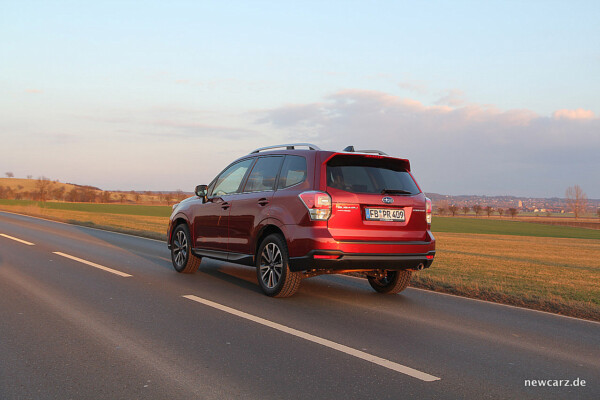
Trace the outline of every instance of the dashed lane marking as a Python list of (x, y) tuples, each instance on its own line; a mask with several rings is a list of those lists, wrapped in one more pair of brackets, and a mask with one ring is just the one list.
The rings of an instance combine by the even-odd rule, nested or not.
[(122, 277), (132, 277), (132, 275), (123, 272), (107, 267), (103, 266), (99, 264), (88, 261), (71, 255), (60, 252), (54, 252), (52, 253), (84, 264), (115, 274)]
[(182, 297), (228, 313), (280, 331), (332, 349), (378, 365), (403, 374), (428, 382), (440, 380), (440, 378), (388, 360), (317, 336), (292, 328), (249, 314), (239, 310), (192, 295), (184, 295)]
[(30, 245), (31, 246), (35, 244), (21, 239), (15, 238), (15, 237), (4, 234), (0, 234), (0, 236), (16, 241), (26, 245)]

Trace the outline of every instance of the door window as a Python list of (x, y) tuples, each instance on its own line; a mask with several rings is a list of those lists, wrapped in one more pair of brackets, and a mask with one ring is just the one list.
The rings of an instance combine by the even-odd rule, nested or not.
[(217, 179), (213, 190), (212, 195), (220, 196), (239, 192), (241, 184), (246, 173), (252, 164), (253, 159), (247, 159), (232, 165), (222, 172)]
[(283, 157), (260, 157), (257, 161), (252, 170), (245, 185), (244, 192), (253, 192), (270, 191), (274, 190), (277, 175), (279, 172)]

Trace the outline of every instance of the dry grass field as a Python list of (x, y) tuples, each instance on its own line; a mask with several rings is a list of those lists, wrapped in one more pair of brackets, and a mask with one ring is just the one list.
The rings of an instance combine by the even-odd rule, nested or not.
[(413, 286), (466, 296), (585, 318), (600, 320), (600, 240), (477, 234), (461, 233), (436, 233), (437, 245), (436, 260), (431, 268), (413, 275)]
[[(597, 231), (569, 227), (547, 226), (537, 224), (511, 223), (494, 224), (483, 219), (465, 221), (460, 218), (444, 218), (443, 225), (440, 219), (434, 222), (433, 228), (437, 241), (437, 254), (432, 268), (413, 274), (412, 286), (438, 291), (552, 312), (600, 321), (600, 242)], [(34, 205), (14, 205), (0, 204), (0, 209), (44, 218), (165, 240), (168, 217), (117, 214), (45, 208)], [(436, 224), (445, 230), (436, 232)], [(581, 232), (582, 238), (577, 238), (576, 232)], [(495, 234), (500, 227), (503, 234)]]
[(161, 240), (165, 240), (168, 223), (168, 217), (161, 217), (138, 215), (129, 215), (67, 210), (62, 210), (42, 208), (33, 205), (25, 206), (12, 206), (0, 205), (0, 210), (16, 213), (35, 216), (52, 220), (119, 232), (133, 234)]

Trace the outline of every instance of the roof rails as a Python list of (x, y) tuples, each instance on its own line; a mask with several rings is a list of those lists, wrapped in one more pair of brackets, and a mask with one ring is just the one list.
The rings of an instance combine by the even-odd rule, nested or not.
[(284, 148), (287, 150), (294, 150), (298, 147), (306, 147), (310, 150), (321, 150), (319, 147), (313, 144), (307, 143), (293, 143), (291, 144), (286, 144), (278, 145), (263, 147), (257, 149), (251, 152), (250, 154), (258, 153), (262, 151), (270, 150), (275, 149)]
[(354, 146), (348, 146), (342, 151), (347, 152), (367, 153), (372, 153), (387, 156), (388, 154), (382, 151), (378, 150), (356, 150), (355, 151)]

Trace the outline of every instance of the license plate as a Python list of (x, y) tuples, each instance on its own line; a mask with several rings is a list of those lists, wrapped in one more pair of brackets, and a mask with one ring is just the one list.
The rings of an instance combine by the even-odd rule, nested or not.
[(405, 215), (403, 209), (392, 209), (370, 208), (366, 208), (366, 220), (391, 221), (401, 222), (405, 221)]

